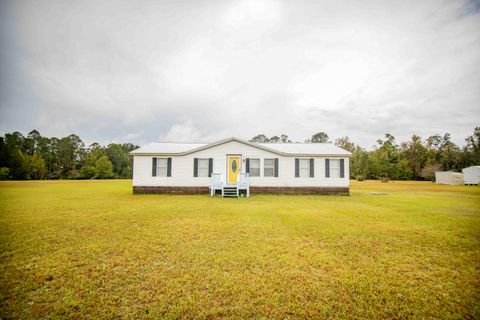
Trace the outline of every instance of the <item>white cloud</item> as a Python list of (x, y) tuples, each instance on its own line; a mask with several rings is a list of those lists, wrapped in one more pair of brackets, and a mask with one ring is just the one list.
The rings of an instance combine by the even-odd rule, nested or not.
[(252, 30), (255, 28), (254, 32), (259, 32), (259, 28), (264, 29), (273, 26), (281, 20), (282, 16), (282, 6), (279, 0), (240, 0), (231, 2), (230, 3), (222, 17), (222, 21), (225, 25), (235, 29), (242, 29), (242, 33), (245, 28)]
[[(450, 131), (459, 144), (479, 122), (480, 80), (480, 15), (463, 1), (345, 1), (341, 2), (317, 1), (244, 0), (240, 1), (167, 1), (145, 2), (115, 1), (49, 2), (28, 1), (17, 3), (15, 13), (22, 53), (15, 56), (23, 67), (19, 72), (31, 82), (39, 115), (29, 127), (61, 132), (79, 130), (108, 136), (95, 138), (117, 140), (126, 132), (141, 132), (140, 136), (127, 137), (139, 141), (159, 138), (175, 140), (212, 140), (234, 135), (248, 138), (262, 131), (269, 135), (285, 133), (298, 140), (303, 140), (316, 131), (326, 131), (333, 137), (347, 135), (367, 147), (386, 132), (391, 132), (400, 139), (407, 139), (414, 132), (423, 136)], [(22, 105), (21, 97), (5, 96), (0, 101), (2, 112), (16, 99), (16, 105)]]
[(179, 124), (175, 124), (171, 126), (165, 135), (160, 136), (160, 140), (163, 141), (186, 142), (197, 142), (202, 135), (201, 131), (194, 127), (191, 122), (186, 122)]

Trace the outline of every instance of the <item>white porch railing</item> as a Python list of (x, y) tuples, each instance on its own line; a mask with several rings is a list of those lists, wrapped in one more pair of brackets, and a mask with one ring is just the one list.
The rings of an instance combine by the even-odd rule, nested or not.
[(246, 192), (246, 196), (249, 197), (249, 173), (239, 173), (239, 178), (237, 183), (233, 184), (226, 184), (223, 178), (223, 174), (219, 173), (212, 173), (211, 178), (210, 192), (210, 196), (214, 196), (216, 193), (216, 191), (221, 191), (223, 197), (237, 197), (240, 195), (240, 191), (244, 190)]

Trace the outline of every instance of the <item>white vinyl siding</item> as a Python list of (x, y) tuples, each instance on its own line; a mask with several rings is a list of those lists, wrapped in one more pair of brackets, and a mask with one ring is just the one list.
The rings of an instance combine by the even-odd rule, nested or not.
[(161, 177), (167, 177), (168, 165), (168, 159), (166, 158), (157, 158), (156, 162), (157, 166), (156, 171), (156, 176)]
[(340, 178), (340, 160), (338, 159), (330, 159), (330, 178)]
[(208, 177), (209, 175), (209, 160), (208, 158), (206, 159), (198, 159), (198, 177)]
[[(224, 182), (227, 177), (227, 155), (234, 154), (241, 154), (243, 158), (256, 159), (260, 159), (260, 177), (252, 177), (249, 181), (251, 187), (349, 187), (349, 162), (347, 157), (337, 157), (345, 159), (345, 178), (332, 179), (326, 178), (325, 171), (326, 159), (335, 159), (335, 157), (329, 156), (312, 156), (306, 157), (288, 156), (284, 156), (276, 154), (233, 141), (218, 146), (183, 156), (139, 155), (134, 155), (134, 165), (133, 186), (179, 186), (206, 187), (210, 186), (211, 179), (207, 177), (197, 178), (193, 178), (193, 170), (192, 166), (195, 158), (202, 159), (212, 158), (212, 172), (221, 174)], [(295, 178), (295, 158), (306, 159), (315, 157), (315, 176), (312, 178)], [(161, 158), (172, 157), (171, 178), (152, 177), (152, 157)], [(264, 159), (273, 159), (278, 157), (278, 177), (263, 177), (264, 163)]]
[(250, 165), (249, 172), (249, 176), (252, 177), (260, 177), (260, 159), (250, 159), (249, 162), (249, 167)]
[(274, 177), (274, 173), (275, 161), (274, 159), (264, 159), (264, 177)]
[(310, 177), (310, 160), (308, 159), (299, 159), (299, 177), (303, 178), (307, 178)]

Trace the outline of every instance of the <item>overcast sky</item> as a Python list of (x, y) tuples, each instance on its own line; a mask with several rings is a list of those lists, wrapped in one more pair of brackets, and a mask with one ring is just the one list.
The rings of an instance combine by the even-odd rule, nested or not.
[(480, 2), (428, 0), (377, 1), (263, 0), (230, 1), (226, 0), (156, 1), (52, 0), (0, 1), (0, 133), (38, 129), (42, 135), (59, 136), (76, 133), (86, 142), (133, 142), (138, 144), (162, 140), (185, 141), (208, 141), (233, 136), (247, 139), (258, 133), (273, 135), (288, 134), (292, 139), (302, 141), (318, 131), (326, 131), (332, 139), (347, 135), (355, 142), (369, 148), (388, 131), (400, 141), (408, 140), (413, 132), (425, 138), (432, 134), (450, 132), (455, 142), (461, 145), (480, 123)]

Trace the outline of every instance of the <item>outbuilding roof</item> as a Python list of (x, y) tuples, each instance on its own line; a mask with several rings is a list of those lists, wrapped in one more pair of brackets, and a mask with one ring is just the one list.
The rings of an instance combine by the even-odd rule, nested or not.
[(281, 155), (290, 156), (317, 156), (321, 155), (338, 156), (351, 156), (351, 153), (331, 143), (254, 143), (238, 138), (233, 137), (210, 143), (183, 143), (161, 142), (156, 142), (147, 144), (131, 152), (132, 155), (184, 155), (206, 149), (229, 142), (234, 141), (267, 151)]

